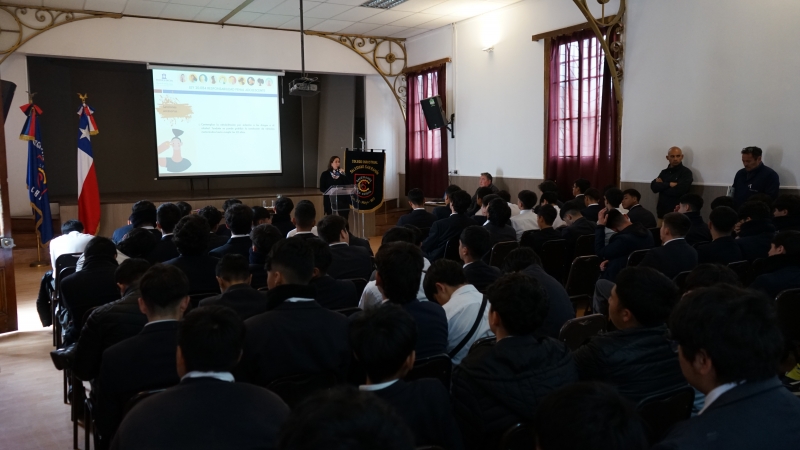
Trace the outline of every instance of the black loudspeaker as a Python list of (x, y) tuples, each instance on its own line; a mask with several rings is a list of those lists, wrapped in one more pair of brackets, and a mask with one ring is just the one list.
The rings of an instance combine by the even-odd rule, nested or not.
[(420, 101), (421, 106), (426, 120), (427, 125), (430, 130), (442, 128), (446, 127), (448, 123), (442, 103), (441, 99), (438, 95), (433, 97), (427, 98)]
[(3, 113), (4, 123), (8, 116), (11, 106), (16, 86), (13, 82), (6, 81), (4, 80), (0, 80), (0, 91), (2, 95), (3, 109)]

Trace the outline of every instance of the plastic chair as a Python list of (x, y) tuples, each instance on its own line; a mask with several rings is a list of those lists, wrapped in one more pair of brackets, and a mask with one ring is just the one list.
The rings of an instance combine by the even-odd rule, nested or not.
[(448, 241), (445, 246), (444, 258), (450, 260), (461, 262), (459, 251), (459, 236), (455, 236)]
[(351, 316), (352, 315), (364, 311), (360, 308), (356, 307), (352, 307), (350, 308), (346, 308), (334, 310), (333, 311), (341, 314), (347, 317)]
[(582, 345), (586, 343), (590, 338), (601, 333), (606, 329), (607, 321), (606, 317), (601, 314), (593, 314), (586, 316), (580, 317), (568, 320), (562, 327), (559, 333), (559, 340), (565, 343), (570, 350), (574, 351)]
[(752, 267), (750, 261), (740, 261), (729, 263), (727, 266), (737, 274), (743, 287), (747, 287), (752, 281)]
[(651, 228), (647, 229), (651, 232), (653, 239), (654, 243), (654, 247), (658, 247), (662, 245), (662, 243), (660, 235), (660, 227), (654, 227), (656, 228)]
[(595, 237), (592, 233), (592, 235), (586, 235), (578, 237), (575, 244), (575, 248), (574, 257), (587, 256), (595, 255), (595, 250), (594, 245), (595, 241)]
[(504, 433), (501, 438), (499, 450), (530, 450), (536, 448), (536, 434), (534, 428), (531, 424), (521, 423), (517, 423), (507, 430)]
[(676, 423), (690, 418), (695, 397), (695, 391), (690, 385), (669, 392), (652, 396), (641, 400), (637, 407), (637, 412), (646, 424), (649, 444), (653, 445), (661, 440)]
[(600, 274), (600, 257), (593, 255), (588, 256), (581, 256), (574, 259), (571, 265), (565, 286), (565, 288), (575, 309), (577, 309), (577, 302), (584, 299), (588, 299), (588, 303), (587, 310), (590, 310), (596, 282)]
[(634, 267), (639, 265), (645, 257), (647, 253), (648, 253), (650, 249), (643, 249), (641, 250), (637, 250), (631, 253), (628, 258), (626, 267)]
[(542, 254), (540, 255), (543, 268), (546, 272), (560, 282), (562, 282), (564, 275), (564, 270), (567, 247), (567, 242), (563, 239), (558, 239), (545, 242), (542, 247)]
[(356, 278), (352, 279), (346, 279), (351, 282), (355, 285), (358, 296), (360, 298), (365, 288), (368, 283), (368, 281), (362, 278)]
[(411, 381), (426, 378), (434, 378), (440, 380), (449, 391), (450, 387), (450, 382), (452, 370), (452, 363), (450, 357), (446, 354), (440, 354), (428, 358), (420, 359), (416, 361), (412, 370), (405, 376), (404, 380)]
[(685, 271), (677, 274), (673, 279), (673, 281), (678, 288), (682, 295), (685, 291), (685, 287), (686, 281), (691, 272), (692, 271)]
[(322, 372), (313, 374), (301, 374), (284, 377), (274, 380), (266, 387), (276, 394), (291, 408), (292, 408), (314, 393), (332, 388), (336, 385), (338, 381), (336, 376), (332, 373), (328, 372)]
[(489, 264), (495, 267), (502, 268), (502, 264), (509, 253), (519, 247), (519, 243), (515, 241), (508, 241), (506, 242), (500, 242), (494, 245), (491, 250), (489, 260)]

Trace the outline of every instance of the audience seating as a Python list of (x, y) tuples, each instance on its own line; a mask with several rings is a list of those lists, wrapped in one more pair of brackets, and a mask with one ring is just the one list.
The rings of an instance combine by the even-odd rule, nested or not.
[(634, 267), (639, 265), (649, 251), (651, 249), (640, 249), (642, 250), (637, 250), (633, 252), (629, 255), (626, 267)]
[(510, 252), (518, 248), (519, 248), (519, 243), (515, 241), (509, 241), (507, 242), (501, 242), (494, 245), (491, 250), (489, 260), (489, 264), (495, 267), (502, 268), (502, 265), (505, 259)]
[(649, 397), (642, 400), (637, 406), (637, 411), (646, 424), (649, 443), (652, 445), (661, 440), (667, 433), (672, 426), (679, 422), (690, 418), (695, 397), (695, 389), (688, 385), (687, 386), (670, 392)]
[(51, 319), (53, 326), (53, 344), (56, 348), (60, 348), (60, 340), (61, 326), (56, 317), (56, 307), (60, 302), (61, 297), (60, 292), (60, 283), (63, 278), (61, 274), (62, 269), (69, 267), (75, 268), (78, 260), (82, 254), (80, 253), (70, 253), (60, 255), (55, 262), (56, 267), (53, 273), (54, 283), (54, 289), (51, 298)]
[(444, 258), (458, 262), (462, 262), (459, 255), (459, 240), (460, 236), (455, 236), (449, 241), (447, 243), (445, 247)]
[(685, 284), (688, 277), (691, 272), (692, 271), (685, 271), (678, 274), (674, 277), (673, 281), (679, 289), (681, 294), (685, 293)]
[(581, 236), (576, 239), (574, 257), (588, 256), (595, 255), (595, 250), (594, 245), (595, 241), (595, 237), (592, 233), (592, 235), (587, 235)]
[(542, 261), (543, 269), (550, 275), (560, 282), (563, 282), (564, 271), (567, 247), (567, 242), (563, 239), (546, 241), (542, 246), (542, 254), (539, 255)]
[(413, 369), (403, 378), (407, 381), (412, 381), (424, 378), (435, 378), (441, 381), (448, 390), (450, 389), (450, 382), (452, 370), (452, 363), (447, 353), (416, 360)]
[(156, 389), (145, 391), (140, 392), (129, 400), (128, 401), (125, 406), (123, 414), (123, 418), (130, 410), (143, 400), (151, 396), (162, 392), (166, 390), (166, 388), (162, 388), (160, 389)]
[(660, 227), (657, 227), (653, 228), (649, 228), (650, 233), (651, 232), (653, 239), (654, 243), (654, 247), (658, 247), (662, 245), (662, 243), (660, 235)]
[(589, 340), (592, 337), (599, 334), (605, 330), (608, 322), (605, 316), (601, 314), (591, 314), (593, 315), (583, 316), (568, 320), (562, 327), (559, 333), (559, 340), (565, 343), (570, 350), (574, 351)]
[(736, 273), (740, 281), (745, 288), (749, 285), (752, 280), (752, 267), (750, 261), (740, 261), (736, 262), (728, 263), (728, 267)]
[(587, 311), (591, 310), (592, 298), (596, 282), (600, 274), (600, 258), (595, 255), (576, 257), (572, 262), (565, 286), (565, 288), (576, 311), (578, 301), (585, 299), (588, 300)]
[(362, 278), (355, 278), (351, 279), (346, 279), (351, 282), (355, 285), (358, 296), (360, 298), (365, 288), (368, 283), (368, 281)]
[(189, 306), (186, 310), (186, 313), (198, 307), (200, 301), (206, 298), (218, 295), (221, 293), (219, 292), (206, 292), (204, 293), (198, 293), (189, 295), (190, 301)]
[(329, 372), (322, 372), (313, 374), (303, 374), (288, 376), (273, 381), (266, 387), (276, 394), (291, 408), (292, 408), (314, 393), (332, 388), (336, 385), (338, 381), (336, 375)]
[(536, 434), (534, 428), (531, 424), (517, 423), (508, 429), (501, 438), (499, 450), (528, 450), (535, 448), (536, 438)]
[(346, 308), (334, 310), (336, 312), (348, 317), (352, 315), (363, 311), (361, 308), (357, 307), (352, 307), (350, 308)]
[(751, 275), (752, 277), (751, 282), (755, 280), (755, 278), (764, 273), (764, 266), (766, 262), (767, 258), (757, 258), (752, 262), (751, 269)]

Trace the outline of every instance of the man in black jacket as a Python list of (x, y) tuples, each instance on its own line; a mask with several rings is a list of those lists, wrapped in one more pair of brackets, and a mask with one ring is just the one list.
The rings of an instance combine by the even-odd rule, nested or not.
[(744, 259), (752, 262), (758, 258), (767, 258), (771, 242), (776, 230), (771, 220), (769, 206), (763, 202), (757, 201), (748, 201), (741, 206), (738, 211), (740, 222), (736, 242), (740, 249)]
[(473, 215), (475, 211), (479, 209), (478, 199), (483, 196), (479, 196), (478, 191), (482, 188), (487, 188), (491, 189), (491, 193), (496, 193), (500, 190), (493, 183), (493, 178), (491, 174), (485, 172), (481, 173), (479, 181), (479, 186), (475, 193), (471, 199), (471, 203), (468, 210), (468, 215)]
[(704, 264), (709, 263), (726, 265), (730, 263), (744, 260), (740, 249), (732, 235), (733, 230), (738, 220), (738, 214), (732, 208), (725, 206), (721, 206), (712, 210), (709, 217), (709, 228), (712, 238), (712, 242), (707, 244), (700, 245), (696, 247), (698, 255), (698, 264)]
[(448, 391), (438, 379), (424, 379), (406, 382), (402, 380), (414, 366), (417, 329), (414, 319), (400, 307), (395, 305), (387, 305), (358, 316), (350, 323), (349, 338), (354, 355), (363, 366), (367, 376), (366, 383), (358, 389), (370, 392), (390, 404), (403, 419), (413, 432), (416, 446), (435, 445), (447, 450), (463, 450), (459, 429), (454, 419)]
[(176, 226), (173, 240), (181, 256), (163, 263), (169, 265), (173, 265), (182, 270), (189, 280), (190, 294), (217, 292), (219, 287), (215, 277), (218, 259), (205, 254), (210, 234), (208, 223), (204, 218), (198, 215), (190, 215), (182, 218)]
[(676, 146), (669, 149), (666, 159), (669, 161), (669, 167), (661, 171), (658, 177), (651, 182), (651, 189), (653, 193), (659, 194), (657, 209), (657, 217), (662, 219), (665, 214), (675, 211), (675, 208), (679, 203), (680, 198), (688, 192), (693, 182), (693, 175), (691, 170), (682, 164), (683, 157), (682, 150)]
[(216, 258), (220, 258), (227, 254), (233, 253), (241, 255), (246, 258), (249, 256), (249, 250), (251, 246), (251, 241), (249, 236), (252, 226), (252, 218), (253, 214), (251, 208), (242, 204), (236, 204), (229, 207), (225, 212), (225, 217), (226, 227), (231, 231), (231, 235), (229, 239), (225, 244), (210, 251), (209, 255)]
[(434, 216), (436, 221), (449, 217), (452, 213), (450, 206), (450, 195), (455, 192), (462, 190), (459, 186), (455, 185), (449, 185), (446, 189), (443, 197), (445, 204), (444, 206), (438, 206), (434, 208), (432, 213)]
[(567, 257), (569, 258), (575, 254), (575, 248), (578, 237), (588, 235), (594, 235), (596, 224), (581, 216), (581, 209), (574, 202), (566, 202), (563, 212), (564, 220), (567, 226), (559, 229), (561, 235), (567, 242)]
[(698, 265), (698, 257), (697, 252), (688, 242), (685, 238), (691, 227), (691, 221), (682, 213), (669, 213), (664, 216), (660, 234), (662, 245), (651, 249), (641, 262), (640, 266), (654, 268), (667, 276), (670, 280), (680, 273), (693, 270)]
[(520, 246), (532, 248), (538, 255), (543, 255), (543, 245), (549, 241), (562, 239), (561, 232), (553, 228), (553, 224), (558, 214), (556, 209), (553, 205), (548, 204), (540, 206), (537, 219), (538, 230), (531, 230), (524, 232), (520, 240)]
[(284, 237), (296, 226), (292, 222), (291, 214), (294, 207), (293, 201), (288, 197), (280, 197), (275, 202), (275, 213), (272, 218), (272, 225), (276, 226), (281, 232)]
[(265, 294), (251, 287), (252, 276), (249, 269), (248, 259), (238, 254), (226, 254), (216, 265), (216, 279), (223, 294), (205, 298), (200, 301), (199, 306), (225, 306), (235, 311), (244, 320), (266, 311), (267, 302)]
[(333, 278), (326, 273), (332, 263), (332, 254), (330, 248), (326, 243), (319, 239), (312, 239), (307, 242), (312, 247), (314, 262), (314, 274), (310, 283), (315, 288), (316, 292), (314, 297), (316, 302), (325, 308), (333, 310), (356, 307), (358, 306), (360, 295), (356, 290), (355, 284), (349, 280), (338, 280)]
[(459, 254), (461, 259), (464, 263), (463, 270), (468, 283), (473, 285), (477, 290), (482, 292), (502, 275), (500, 269), (484, 262), (482, 258), (491, 250), (490, 237), (488, 230), (484, 227), (472, 225), (463, 230), (460, 236), (459, 243)]
[(598, 381), (612, 385), (623, 396), (636, 403), (647, 397), (686, 386), (677, 357), (664, 337), (667, 331), (666, 322), (679, 296), (678, 289), (671, 280), (652, 268), (634, 267), (624, 269), (619, 275), (609, 300), (609, 318), (617, 329), (612, 332), (596, 336), (573, 353), (581, 380)]
[(174, 203), (164, 203), (157, 208), (157, 228), (161, 231), (162, 235), (160, 240), (154, 249), (147, 255), (147, 259), (152, 263), (168, 261), (179, 256), (177, 249), (173, 241), (173, 234), (175, 226), (182, 216), (179, 208)]
[(541, 325), (546, 313), (547, 305), (544, 292), (531, 278), (522, 274), (509, 274), (497, 281), (486, 294), (490, 302), (489, 323), (497, 338), (496, 343), (490, 342), (472, 347), (468, 355), (453, 371), (451, 394), (455, 412), (466, 448), (480, 450), (493, 447), (508, 428), (517, 423), (532, 421), (539, 403), (547, 394), (560, 387), (577, 381), (578, 375), (575, 363), (568, 349), (563, 343), (549, 337), (539, 338), (534, 335)]
[(414, 188), (409, 191), (407, 196), (409, 205), (412, 209), (412, 212), (402, 216), (398, 219), (397, 226), (413, 225), (419, 228), (430, 228), (436, 219), (433, 214), (426, 211), (425, 206), (425, 199), (422, 189)]
[(750, 197), (756, 194), (766, 194), (774, 200), (778, 196), (780, 185), (780, 177), (775, 171), (762, 163), (763, 150), (758, 147), (752, 146), (742, 149), (741, 154), (741, 159), (744, 167), (736, 173), (732, 186), (734, 191), (733, 195), (736, 207), (741, 207)]
[(773, 223), (778, 231), (790, 231), (788, 230), (800, 231), (800, 195), (792, 194), (781, 194), (773, 203)]
[(655, 216), (651, 212), (646, 209), (639, 203), (641, 199), (641, 193), (635, 189), (627, 189), (621, 193), (623, 193), (623, 198), (621, 204), (622, 208), (628, 210), (628, 216), (632, 223), (640, 223), (646, 228), (654, 228), (658, 226)]
[(759, 276), (750, 284), (749, 288), (761, 291), (774, 299), (782, 290), (800, 288), (800, 231), (784, 231), (777, 234), (772, 241), (770, 251)]
[(252, 246), (249, 252), (249, 267), (252, 278), (251, 282), (251, 286), (257, 289), (262, 287), (266, 287), (267, 283), (265, 265), (267, 257), (274, 244), (285, 238), (285, 235), (280, 232), (276, 227), (270, 224), (263, 224), (255, 227), (251, 230), (250, 235)]
[(143, 275), (140, 281), (141, 297), (138, 301), (141, 311), (147, 316), (148, 322), (140, 333), (111, 347), (104, 352), (101, 367), (95, 384), (96, 400), (94, 415), (98, 430), (103, 439), (111, 439), (120, 423), (127, 401), (141, 391), (164, 388), (177, 384), (179, 380), (176, 367), (176, 356), (178, 323), (189, 303), (187, 278), (177, 267), (160, 264), (156, 264)]
[(220, 226), (223, 216), (219, 210), (213, 206), (206, 206), (198, 211), (198, 215), (205, 218), (209, 225), (210, 233), (210, 237), (207, 245), (208, 251), (215, 249), (227, 243), (229, 237), (227, 236), (217, 234), (216, 231)]
[[(239, 199), (233, 198), (223, 201), (221, 213), (224, 215), (233, 205), (240, 205), (244, 203)], [(231, 229), (226, 226), (221, 226), (216, 228), (216, 233), (229, 239), (231, 235)]]
[(673, 347), (677, 350), (682, 372), (689, 383), (706, 396), (704, 407), (697, 416), (676, 425), (661, 442), (654, 447), (658, 450), (695, 448), (700, 449), (790, 449), (795, 447), (800, 433), (800, 401), (783, 386), (775, 374), (784, 350), (784, 339), (776, 321), (775, 312), (770, 300), (760, 294), (731, 287), (721, 286), (693, 291), (683, 297), (671, 315), (669, 325)]
[(369, 280), (373, 271), (371, 255), (363, 248), (349, 245), (349, 235), (346, 228), (347, 221), (344, 217), (336, 215), (328, 215), (318, 222), (317, 228), (320, 239), (329, 245), (332, 257), (332, 262), (327, 274), (336, 279), (353, 279), (358, 278)]
[(341, 314), (325, 309), (314, 301), (315, 289), (308, 284), (314, 273), (313, 253), (309, 244), (301, 238), (293, 237), (281, 241), (274, 245), (267, 266), (268, 275), (267, 312), (252, 317), (245, 322), (247, 332), (242, 359), (235, 371), (236, 379), (265, 387), (279, 378), (295, 375), (328, 373), (343, 381), (350, 363), (351, 353), (347, 338), (348, 319)]
[(172, 448), (204, 448), (227, 449), (261, 448), (272, 449), (276, 447), (280, 427), (289, 415), (289, 408), (277, 395), (263, 388), (236, 382), (230, 372), (240, 359), (245, 331), (241, 319), (231, 310), (218, 306), (198, 308), (190, 313), (181, 321), (178, 331), (177, 372), (181, 379), (180, 384), (144, 400), (127, 415), (121, 425), (112, 446), (114, 450)]
[(708, 226), (704, 221), (700, 212), (704, 203), (703, 198), (696, 194), (686, 194), (680, 198), (678, 211), (690, 219), (691, 223), (691, 228), (685, 237), (686, 240), (691, 246), (701, 242), (710, 242), (712, 239)]
[(451, 215), (444, 219), (435, 221), (428, 236), (423, 242), (421, 248), (431, 263), (443, 257), (448, 242), (460, 235), (465, 227), (475, 224), (466, 214), (470, 201), (469, 194), (464, 191), (458, 191), (450, 194), (450, 201)]
[(599, 211), (605, 208), (599, 203), (602, 198), (601, 192), (594, 188), (590, 188), (585, 192), (583, 198), (584, 202), (581, 206), (581, 215), (591, 222), (597, 222)]

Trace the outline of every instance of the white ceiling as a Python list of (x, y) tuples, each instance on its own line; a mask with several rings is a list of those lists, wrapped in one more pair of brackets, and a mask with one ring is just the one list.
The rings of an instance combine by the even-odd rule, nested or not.
[[(304, 25), (306, 29), (315, 31), (406, 38), (515, 3), (521, 0), (410, 0), (389, 10), (360, 7), (365, 0), (304, 0)], [(46, 7), (119, 13), (126, 15), (216, 23), (241, 4), (245, 0), (170, 0), (165, 2), (146, 0), (10, 0), (15, 4)], [(229, 24), (299, 30), (299, 0), (255, 0), (225, 22)]]

